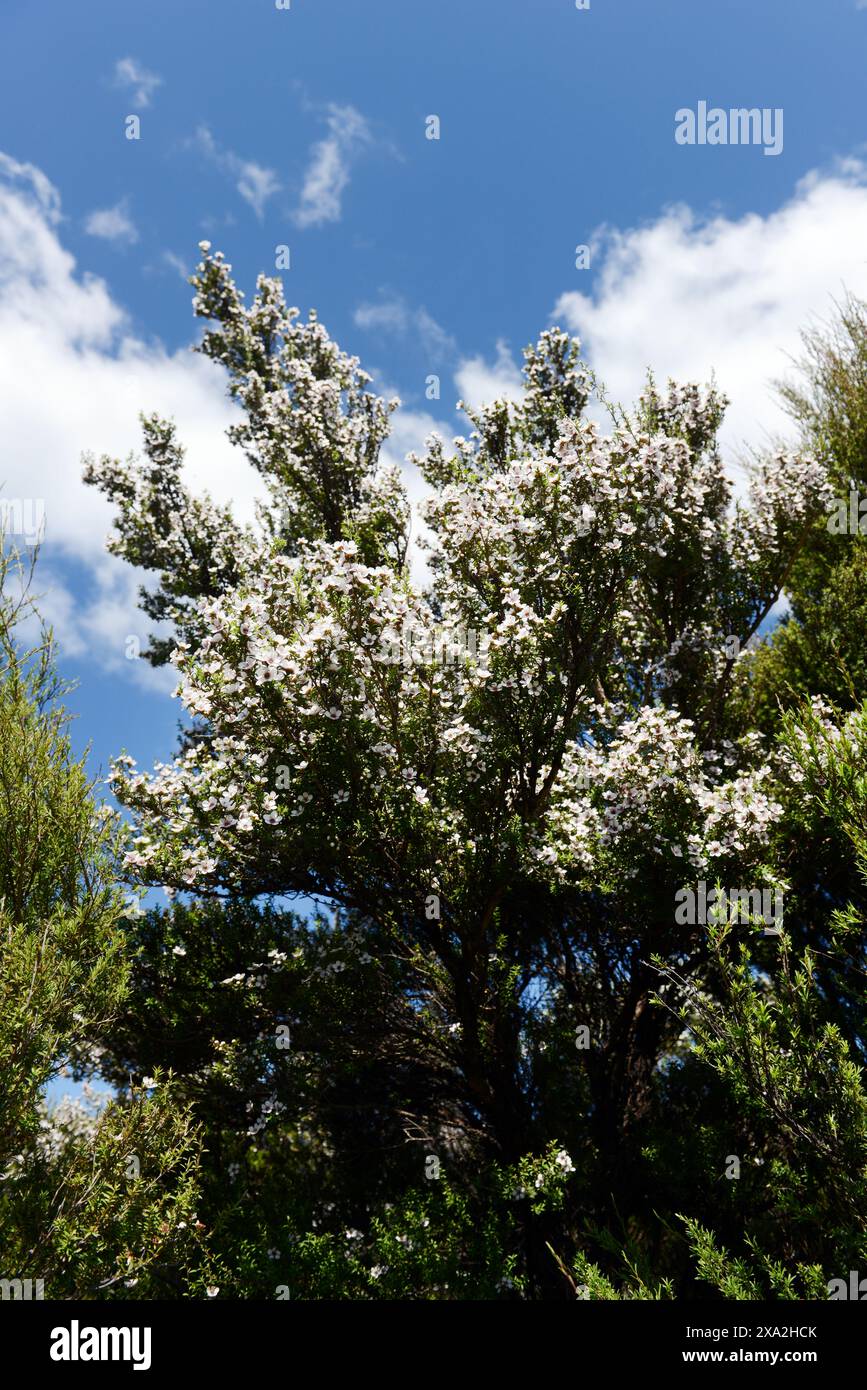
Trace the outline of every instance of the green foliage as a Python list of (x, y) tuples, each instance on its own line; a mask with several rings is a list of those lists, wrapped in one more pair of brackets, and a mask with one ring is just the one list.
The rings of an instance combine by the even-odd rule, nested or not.
[(30, 651), (19, 650), (16, 630), (34, 616), (23, 565), (6, 551), (0, 557), (0, 1171), (0, 1278), (43, 1280), (45, 1296), (59, 1298), (178, 1293), (201, 1263), (195, 1231), (197, 1141), (192, 1122), (168, 1086), (149, 1098), (139, 1090), (114, 1102), (46, 1104), (45, 1089), (61, 1072), (93, 1070), (95, 1040), (123, 1007), (130, 969), (122, 928), (124, 901), (119, 879), (120, 832), (113, 813), (97, 808), (82, 761), (73, 759), (47, 632)]
[[(863, 640), (867, 608), (867, 533), (835, 534), (824, 516), (817, 521), (793, 563), (785, 585), (791, 611), (755, 655), (749, 671), (750, 716), (762, 728), (776, 728), (780, 707), (793, 709), (806, 697), (819, 695), (845, 708), (858, 707), (867, 697), (867, 660)], [(835, 498), (848, 512), (851, 492), (859, 499), (867, 497), (867, 305), (849, 296), (837, 310), (832, 324), (803, 333), (804, 356), (798, 376), (779, 385), (781, 399), (801, 431), (806, 448), (826, 463)]]
[(697, 1277), (718, 1290), (724, 1298), (745, 1301), (776, 1299), (826, 1299), (827, 1283), (820, 1266), (799, 1263), (788, 1267), (768, 1257), (750, 1236), (746, 1239), (749, 1257), (732, 1257), (726, 1250), (720, 1249), (713, 1234), (693, 1219), (683, 1218), (696, 1264)]
[[(177, 759), (148, 776), (121, 758), (114, 783), (139, 830), (125, 862), (136, 883), (181, 895), (171, 906), (120, 921), (108, 838), (74, 858), (94, 864), (83, 904), (67, 872), (69, 834), (60, 830), (43, 880), (65, 937), (32, 1000), (55, 1029), (44, 1057), (80, 1057), (95, 1042), (125, 1124), (155, 1105), (161, 1118), (163, 1194), (202, 1224), (165, 1214), (167, 1251), (135, 1265), (144, 1281), (167, 1265), (185, 1294), (218, 1287), (221, 1297), (349, 1299), (824, 1298), (829, 1280), (866, 1261), (865, 930), (867, 895), (867, 660), (863, 653), (867, 541), (833, 534), (824, 522), (832, 498), (867, 486), (867, 309), (850, 302), (831, 333), (811, 335), (801, 384), (784, 387), (803, 448), (756, 457), (749, 500), (734, 498), (716, 444), (725, 399), (693, 384), (649, 385), (633, 410), (614, 409), (610, 435), (582, 418), (593, 382), (572, 339), (551, 329), (526, 354), (524, 399), (469, 411), (470, 437), (430, 442), (418, 465), (427, 486), (431, 584), (421, 591), (409, 565), (408, 501), (400, 477), (378, 458), (392, 410), (311, 314), (305, 323), (264, 276), (248, 309), (222, 257), (206, 246), (194, 280), (205, 354), (222, 365), (244, 419), (232, 432), (267, 488), (256, 527), (186, 492), (173, 425), (146, 419), (144, 463), (90, 462), (87, 475), (117, 506), (115, 552), (157, 577), (143, 607), (176, 631), (153, 642), (153, 661), (175, 654), (190, 720)], [(755, 921), (676, 918), (675, 902), (700, 881), (746, 893), (772, 887), (786, 898), (782, 936)], [(26, 875), (16, 884), (10, 995), (27, 980), (45, 907)], [(54, 1062), (27, 1061), (29, 1007), (15, 1015), (19, 1048), (11, 1068), (27, 1116)], [(792, 610), (767, 641), (754, 642), (784, 591)], [(311, 921), (286, 906), (303, 894), (326, 904)], [(82, 1024), (61, 1012), (67, 984), (74, 986)], [(169, 1242), (192, 1228), (198, 1255)], [(202, 1135), (196, 1176), (184, 1143)], [(145, 1078), (158, 1077), (154, 1099), (140, 1101)], [(139, 1213), (148, 1240), (163, 1226)], [(35, 785), (53, 785), (48, 762)]]

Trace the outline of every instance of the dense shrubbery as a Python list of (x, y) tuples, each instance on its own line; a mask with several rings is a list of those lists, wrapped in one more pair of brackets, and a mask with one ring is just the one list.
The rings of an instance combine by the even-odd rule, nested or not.
[[(802, 388), (786, 388), (805, 449), (757, 458), (748, 501), (733, 499), (715, 441), (726, 402), (713, 390), (651, 383), (633, 412), (616, 412), (608, 434), (583, 418), (591, 387), (574, 342), (552, 329), (526, 355), (524, 399), (469, 413), (473, 432), (450, 452), (434, 437), (417, 464), (427, 484), (428, 575), (421, 579), (409, 545), (409, 508), (400, 474), (378, 463), (391, 409), (317, 322), (284, 307), (279, 282), (262, 279), (247, 309), (223, 260), (206, 246), (194, 282), (206, 354), (224, 365), (244, 422), (233, 432), (268, 491), (255, 529), (185, 490), (173, 426), (146, 418), (143, 463), (89, 462), (87, 475), (118, 507), (113, 551), (158, 577), (143, 606), (163, 627), (148, 657), (175, 661), (190, 721), (176, 759), (147, 775), (121, 757), (114, 784), (135, 825), (124, 863), (137, 883), (179, 895), (169, 908), (126, 917), (123, 947), (107, 897), (63, 968), (105, 972), (95, 1004), (46, 1040), (28, 1092), (29, 1115), (55, 1059), (94, 1044), (119, 1099), (100, 1124), (131, 1124), (151, 1110), (160, 1185), (146, 1200), (173, 1206), (151, 1259), (180, 1294), (283, 1298), (575, 1298), (827, 1297), (827, 1281), (866, 1264), (865, 935), (867, 690), (861, 646), (865, 539), (827, 531), (833, 500), (867, 484), (867, 321), (859, 304), (847, 304), (834, 337), (812, 338)], [(703, 882), (754, 904), (770, 889), (786, 902), (781, 934), (752, 908), (731, 920), (676, 919), (678, 894)], [(132, 1240), (123, 1208), (74, 1277), (106, 1287)], [(766, 642), (751, 643), (785, 588), (792, 610)], [(311, 922), (286, 907), (299, 894), (329, 905)], [(42, 866), (67, 883), (64, 912), (76, 914), (74, 875)], [(28, 1026), (22, 1012), (4, 1020), (19, 1051)], [(27, 933), (27, 894), (9, 922)], [(100, 863), (102, 842), (75, 851)], [(45, 960), (44, 989), (61, 987)]]
[(125, 906), (119, 883), (119, 836), (112, 814), (97, 810), (82, 764), (73, 761), (48, 636), (43, 633), (31, 649), (22, 649), (16, 638), (34, 624), (22, 569), (8, 553), (0, 562), (0, 1015), (0, 1278), (15, 1280), (43, 1281), (45, 1297), (160, 1296), (182, 1287), (181, 1268), (194, 1291), (208, 1266), (196, 1222), (198, 1136), (181, 1091), (168, 1088), (149, 1097), (140, 1086), (129, 1086), (111, 1104), (94, 1095), (49, 1110), (43, 1088), (61, 1069), (93, 1071), (95, 1039), (123, 1012), (130, 964), (122, 929)]

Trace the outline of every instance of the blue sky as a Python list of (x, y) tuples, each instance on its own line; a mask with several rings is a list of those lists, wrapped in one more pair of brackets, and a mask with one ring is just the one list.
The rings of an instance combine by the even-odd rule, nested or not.
[[(295, 0), (286, 12), (266, 0), (148, 0), (145, 4), (4, 0), (0, 121), (0, 432), (4, 495), (45, 501), (46, 531), (40, 587), (61, 644), (64, 672), (78, 679), (76, 743), (92, 742), (95, 771), (125, 745), (144, 763), (171, 754), (179, 711), (158, 681), (123, 654), (126, 636), (148, 630), (132, 605), (132, 578), (101, 550), (109, 512), (79, 481), (81, 450), (125, 453), (137, 446), (137, 409), (174, 414), (190, 450), (190, 479), (250, 511), (253, 483), (222, 437), (231, 416), (217, 372), (187, 352), (198, 333), (184, 279), (203, 236), (224, 250), (248, 292), (259, 270), (274, 271), (276, 245), (289, 245), (293, 265), (283, 274), (290, 303), (317, 309), (332, 334), (404, 402), (391, 451), (399, 459), (433, 428), (460, 433), (454, 401), (515, 390), (521, 348), (553, 320), (579, 333), (614, 395), (634, 394), (649, 363), (660, 373), (703, 378), (714, 365), (733, 402), (726, 440), (734, 466), (738, 445), (782, 428), (767, 388), (796, 347), (798, 326), (826, 313), (845, 287), (867, 296), (867, 176), (863, 98), (867, 11), (853, 0), (726, 0), (593, 0), (587, 12), (567, 0)], [(776, 158), (755, 147), (681, 147), (674, 141), (675, 111), (698, 103), (784, 109), (784, 149)], [(578, 243), (593, 244), (590, 270), (574, 267)], [(424, 398), (429, 373), (442, 377), (440, 401)], [(142, 138), (126, 140), (125, 119), (136, 114)], [(440, 140), (425, 139), (425, 120), (440, 117)]]

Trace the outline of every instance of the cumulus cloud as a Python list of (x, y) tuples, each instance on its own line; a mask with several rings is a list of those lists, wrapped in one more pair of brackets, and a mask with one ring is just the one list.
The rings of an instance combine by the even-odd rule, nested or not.
[[(60, 197), (41, 170), (0, 153), (0, 370), (4, 384), (4, 449), (0, 499), (18, 503), (24, 529), (31, 532), (44, 509), (45, 523), (37, 584), (42, 608), (67, 656), (85, 658), (156, 690), (172, 689), (174, 675), (126, 658), (128, 637), (137, 637), (144, 648), (151, 625), (137, 606), (137, 588), (144, 576), (105, 552), (104, 540), (112, 525), (112, 509), (101, 494), (81, 481), (81, 457), (86, 452), (124, 458), (141, 450), (139, 412), (155, 411), (176, 421), (185, 452), (185, 481), (197, 494), (208, 490), (217, 502), (230, 502), (239, 522), (252, 521), (263, 490), (260, 478), (224, 435), (227, 427), (240, 418), (238, 408), (227, 399), (224, 374), (208, 360), (187, 350), (170, 353), (155, 340), (141, 341), (104, 280), (81, 271), (59, 238)], [(449, 433), (428, 413), (402, 409), (392, 418), (393, 430), (382, 459), (404, 466), (411, 498), (416, 502), (425, 490), (416, 469), (404, 461), (433, 430)], [(169, 252), (164, 258), (180, 272), (182, 263)]]
[(207, 126), (201, 125), (188, 143), (219, 169), (234, 179), (237, 191), (253, 210), (258, 219), (262, 220), (268, 199), (280, 190), (281, 185), (274, 171), (251, 160), (245, 160), (233, 152), (220, 146)]
[(305, 228), (339, 220), (342, 209), (342, 196), (349, 181), (350, 166), (356, 155), (371, 139), (368, 123), (354, 107), (329, 104), (326, 117), (327, 135), (313, 146), (310, 160), (293, 217), (299, 227)]
[[(40, 557), (33, 587), (37, 598), (39, 619), (51, 627), (64, 659), (95, 661), (103, 671), (121, 675), (140, 687), (155, 693), (170, 695), (177, 686), (177, 672), (172, 668), (155, 668), (139, 657), (155, 627), (141, 612), (137, 605), (138, 589), (142, 577), (127, 567), (120, 570), (111, 557), (105, 557), (88, 573), (85, 593), (81, 576), (76, 576), (74, 593), (64, 566), (46, 559), (43, 552)], [(22, 624), (21, 640), (35, 643), (38, 627), (35, 615)]]
[(499, 398), (519, 400), (523, 394), (524, 382), (521, 372), (514, 360), (508, 345), (504, 340), (497, 340), (495, 360), (490, 364), (480, 355), (463, 359), (455, 372), (455, 382), (461, 399), (474, 409)]
[(138, 231), (131, 219), (127, 199), (122, 199), (115, 206), (105, 209), (95, 210), (85, 219), (85, 230), (89, 235), (113, 242), (132, 244), (138, 241)]
[[(139, 678), (156, 680), (142, 662), (126, 662), (123, 649), (128, 635), (146, 636), (147, 624), (135, 604), (136, 575), (102, 549), (112, 510), (99, 493), (81, 483), (82, 452), (124, 457), (140, 448), (138, 412), (154, 410), (175, 418), (187, 453), (185, 471), (189, 486), (233, 504), (240, 521), (252, 518), (260, 480), (223, 433), (239, 413), (226, 397), (224, 375), (210, 362), (185, 350), (170, 354), (159, 342), (141, 340), (104, 281), (81, 271), (60, 240), (60, 198), (41, 170), (0, 153), (0, 370), (4, 384), (4, 455), (0, 497), (44, 502), (46, 525), (39, 583), (66, 649)], [(800, 327), (831, 312), (833, 298), (848, 289), (867, 298), (867, 168), (852, 160), (801, 181), (790, 200), (766, 216), (703, 218), (686, 208), (668, 209), (648, 226), (605, 234), (591, 292), (561, 295), (552, 318), (584, 337), (589, 357), (615, 399), (634, 400), (652, 363), (659, 378), (705, 379), (712, 369), (733, 402), (726, 438), (731, 445), (777, 431), (784, 421), (768, 390), (768, 381), (787, 370), (787, 353), (798, 354)], [(480, 354), (461, 360), (454, 376), (459, 395), (472, 404), (522, 392), (521, 373), (506, 343), (499, 341), (492, 361)], [(451, 432), (425, 411), (400, 410), (384, 455), (402, 463), (430, 431)], [(416, 331), (413, 309), (397, 298), (359, 307), (364, 326), (399, 333)], [(414, 500), (423, 494), (423, 484), (410, 465), (406, 477)]]
[(142, 108), (148, 106), (153, 92), (164, 82), (161, 77), (147, 70), (135, 58), (128, 57), (118, 60), (115, 66), (115, 85), (130, 91), (133, 105)]
[(4, 385), (3, 457), (0, 498), (20, 502), (25, 522), (44, 507), (45, 538), (36, 581), (49, 617), (56, 621), (58, 640), (71, 655), (89, 654), (102, 665), (127, 671), (132, 678), (152, 680), (145, 662), (126, 662), (123, 647), (130, 633), (145, 638), (149, 625), (135, 605), (135, 588), (141, 577), (104, 551), (104, 539), (111, 527), (112, 510), (101, 494), (81, 482), (81, 455), (87, 451), (123, 458), (140, 449), (139, 411), (154, 411), (175, 419), (187, 450), (186, 479), (197, 492), (207, 488), (218, 501), (232, 500), (240, 519), (252, 519), (258, 478), (223, 433), (238, 414), (226, 397), (224, 375), (209, 361), (186, 350), (170, 353), (157, 342), (140, 340), (103, 280), (80, 271), (59, 240), (60, 199), (42, 172), (0, 153), (0, 371)]
[(428, 312), (424, 307), (411, 308), (402, 296), (386, 297), (377, 302), (361, 304), (354, 313), (354, 323), (364, 330), (391, 335), (402, 339), (415, 338), (421, 350), (435, 362), (456, 352), (455, 341)]
[(849, 158), (826, 172), (812, 172), (802, 180), (787, 203), (767, 215), (703, 217), (684, 205), (667, 209), (652, 223), (623, 231), (604, 229), (599, 233), (602, 257), (594, 262), (594, 288), (588, 293), (570, 289), (554, 306), (553, 321), (581, 336), (589, 360), (615, 400), (632, 401), (641, 390), (649, 365), (658, 379), (708, 380), (712, 372), (731, 403), (721, 438), (731, 460), (743, 444), (760, 445), (790, 432), (788, 420), (773, 395), (773, 382), (789, 373), (800, 352), (800, 330), (828, 319), (847, 290), (867, 299), (867, 164)]

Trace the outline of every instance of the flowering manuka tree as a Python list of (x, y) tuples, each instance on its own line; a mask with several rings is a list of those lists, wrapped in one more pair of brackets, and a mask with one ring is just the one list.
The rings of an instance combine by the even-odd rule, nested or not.
[[(734, 499), (716, 441), (726, 402), (715, 389), (653, 384), (605, 429), (584, 414), (592, 389), (575, 341), (553, 328), (525, 352), (523, 399), (466, 411), (473, 430), (449, 449), (434, 435), (416, 462), (425, 482), (426, 577), (411, 544), (411, 510), (400, 471), (380, 460), (392, 410), (316, 320), (285, 306), (280, 281), (261, 277), (249, 308), (221, 255), (202, 242), (194, 311), (209, 322), (200, 350), (224, 367), (244, 421), (230, 431), (265, 485), (256, 526), (241, 527), (228, 509), (187, 492), (173, 424), (145, 418), (143, 463), (88, 462), (87, 477), (117, 505), (112, 551), (159, 577), (142, 606), (172, 634), (153, 638), (149, 660), (174, 662), (190, 724), (174, 760), (147, 774), (120, 757), (114, 786), (139, 827), (126, 862), (142, 885), (163, 885), (188, 905), (152, 917), (148, 949), (199, 922), (240, 942), (232, 970), (217, 950), (208, 989), (259, 988), (263, 1005), (250, 1038), (245, 1085), (273, 1098), (249, 1147), (269, 1128), (298, 1126), (295, 1067), (374, 1052), (391, 1080), (369, 1091), (347, 1083), (332, 1109), (319, 1092), (315, 1124), (333, 1166), (352, 1149), (351, 1114), (383, 1170), (406, 1154), (404, 1185), (435, 1155), (452, 1183), (550, 1151), (596, 1218), (629, 1217), (641, 1205), (641, 1160), (664, 1063), (681, 1049), (682, 1008), (716, 979), (705, 926), (675, 922), (676, 892), (697, 882), (783, 887), (773, 846), (783, 814), (784, 759), (743, 721), (744, 655), (833, 497), (819, 460), (779, 451), (755, 462), (748, 500)], [(309, 962), (317, 931), (292, 928), (291, 953), (278, 948), (279, 901), (313, 895), (337, 908), (326, 946), (348, 961), (354, 992), (330, 1018), (331, 1033), (312, 1037), (310, 1021), (338, 980), (319, 964), (315, 990), (299, 993), (293, 961)], [(557, 1228), (549, 1213), (521, 1256), (532, 1278), (568, 1281), (542, 1247)], [(200, 1075), (217, 1065), (212, 1020), (202, 1005)], [(283, 1056), (272, 1039), (280, 1025), (298, 1036)]]

